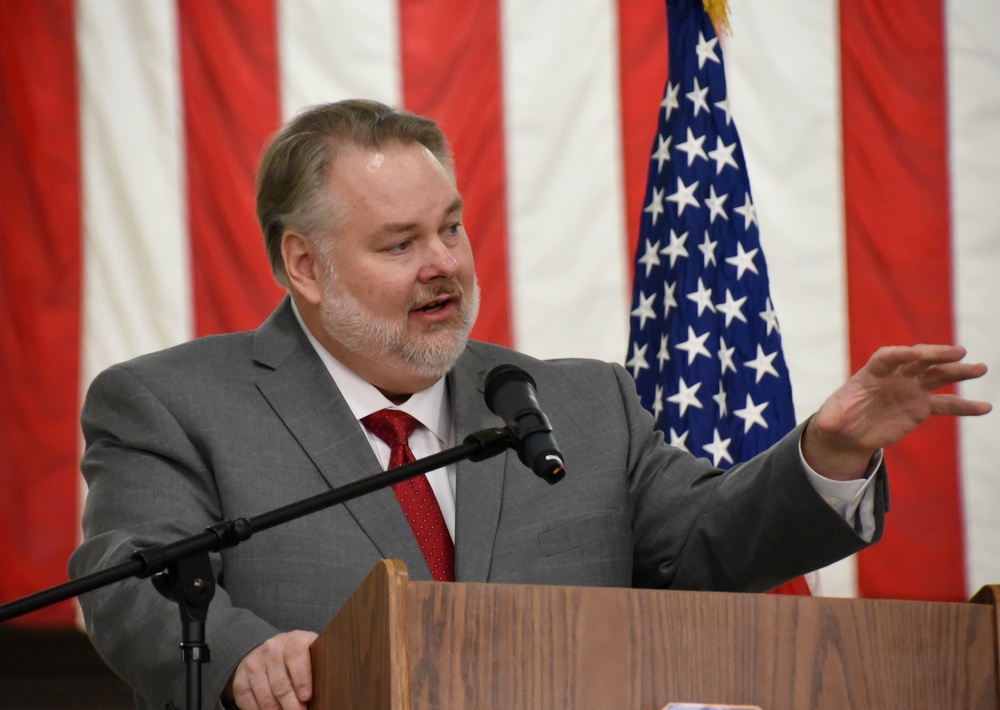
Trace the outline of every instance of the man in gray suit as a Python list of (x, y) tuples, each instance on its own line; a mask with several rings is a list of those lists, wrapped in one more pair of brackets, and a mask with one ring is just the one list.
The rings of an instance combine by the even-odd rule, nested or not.
[[(302, 708), (312, 693), (307, 646), (380, 557), (401, 558), (415, 579), (444, 578), (472, 581), (760, 591), (846, 556), (878, 539), (888, 501), (880, 451), (932, 414), (983, 414), (989, 405), (931, 391), (985, 373), (985, 366), (965, 364), (959, 346), (885, 347), (822, 406), (821, 410), (766, 453), (726, 473), (665, 444), (621, 366), (582, 360), (544, 362), (492, 345), (467, 341), (480, 299), (451, 160), (443, 137), (433, 122), (371, 102), (353, 101), (318, 107), (298, 116), (274, 138), (262, 161), (258, 182), (258, 213), (274, 273), (290, 294), (255, 332), (209, 337), (112, 367), (93, 381), (82, 416), (87, 448), (82, 467), (90, 489), (84, 519), (85, 540), (70, 562), (74, 577), (123, 561), (136, 548), (169, 542), (226, 518), (254, 515), (348, 482), (392, 462), (399, 444), (385, 444), (368, 416), (402, 409), (416, 420), (407, 445), (417, 457), (442, 450), (473, 431), (502, 424), (483, 403), (484, 375), (498, 364), (515, 364), (530, 373), (565, 454), (568, 476), (554, 487), (534, 477), (512, 453), (477, 464), (465, 463), (429, 474), (422, 490), (449, 561), (441, 573), (438, 554), (423, 551), (425, 531), (388, 489), (254, 536), (249, 542), (211, 557), (221, 587), (208, 614), (207, 639), (213, 656), (204, 676), (204, 698), (250, 708)], [(145, 581), (130, 580), (81, 598), (88, 630), (105, 661), (134, 686), (140, 707), (181, 706), (185, 691), (176, 610)]]

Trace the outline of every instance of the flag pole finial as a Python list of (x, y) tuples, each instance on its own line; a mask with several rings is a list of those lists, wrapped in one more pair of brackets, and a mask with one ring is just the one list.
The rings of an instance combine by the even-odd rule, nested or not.
[(717, 33), (731, 34), (731, 28), (729, 24), (728, 17), (729, 10), (727, 0), (703, 0), (705, 9), (708, 14)]

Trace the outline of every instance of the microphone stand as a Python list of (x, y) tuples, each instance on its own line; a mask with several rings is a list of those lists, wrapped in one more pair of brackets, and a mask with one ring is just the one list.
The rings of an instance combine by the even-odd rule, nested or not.
[(128, 561), (0, 606), (0, 623), (130, 577), (151, 578), (157, 591), (178, 605), (182, 624), (182, 655), (186, 668), (187, 709), (201, 710), (201, 664), (209, 662), (210, 654), (205, 638), (205, 625), (209, 605), (215, 593), (216, 583), (209, 559), (209, 553), (234, 547), (254, 534), (387, 487), (399, 482), (466, 459), (475, 462), (491, 458), (516, 445), (517, 439), (510, 429), (505, 427), (481, 430), (466, 436), (462, 444), (407, 464), (362, 478), (350, 483), (250, 518), (225, 519), (200, 532), (172, 543), (145, 548), (134, 552)]

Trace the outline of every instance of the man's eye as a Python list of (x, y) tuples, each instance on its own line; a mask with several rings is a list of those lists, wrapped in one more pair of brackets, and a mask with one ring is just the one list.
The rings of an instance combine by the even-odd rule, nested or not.
[(406, 240), (393, 245), (394, 246), (389, 247), (388, 251), (396, 253), (400, 253), (406, 251), (411, 245), (411, 240)]
[(463, 225), (460, 221), (459, 223), (455, 223), (447, 226), (446, 229), (449, 234), (453, 235), (457, 235)]

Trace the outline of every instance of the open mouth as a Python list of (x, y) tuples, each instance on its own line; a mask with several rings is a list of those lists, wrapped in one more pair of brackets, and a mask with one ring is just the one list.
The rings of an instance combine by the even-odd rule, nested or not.
[(449, 304), (455, 297), (452, 295), (446, 295), (435, 299), (426, 304), (426, 305), (414, 310), (426, 313), (433, 313), (439, 311)]

